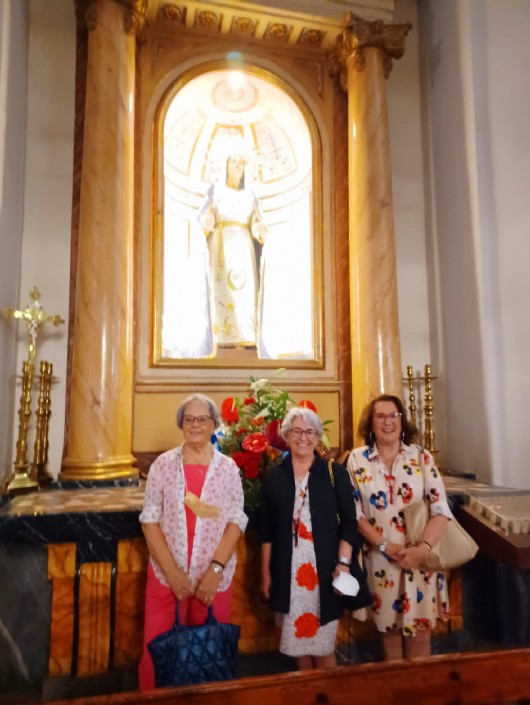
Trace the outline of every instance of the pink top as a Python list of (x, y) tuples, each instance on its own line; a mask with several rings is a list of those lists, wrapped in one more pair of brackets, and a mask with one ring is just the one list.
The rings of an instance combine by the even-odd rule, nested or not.
[[(183, 466), (184, 475), (185, 477), (186, 489), (200, 498), (206, 475), (209, 465), (189, 464), (184, 463)], [(188, 542), (188, 568), (191, 561), (192, 550), (196, 523), (196, 515), (189, 507), (185, 506)]]
[[(207, 470), (200, 496), (204, 502), (220, 507), (221, 513), (217, 519), (195, 517), (196, 522), (188, 574), (194, 588), (207, 569), (228, 523), (234, 523), (244, 532), (248, 519), (243, 510), (243, 492), (238, 468), (233, 460), (214, 449), (214, 455)], [(177, 565), (184, 570), (188, 563), (188, 532), (184, 498), (186, 484), (182, 458), (182, 448), (178, 447), (159, 456), (151, 466), (146, 485), (143, 510), (139, 518), (142, 523), (158, 523), (163, 531), (169, 548)], [(219, 585), (219, 591), (227, 590), (232, 580), (236, 564), (235, 553), (227, 563)], [(168, 584), (159, 566), (151, 556), (150, 561), (157, 579), (164, 585)], [(188, 484), (188, 489), (193, 490)]]

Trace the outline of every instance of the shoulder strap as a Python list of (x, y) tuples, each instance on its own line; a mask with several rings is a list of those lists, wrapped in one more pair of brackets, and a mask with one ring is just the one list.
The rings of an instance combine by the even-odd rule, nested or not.
[(332, 467), (333, 465), (333, 461), (331, 458), (328, 462), (328, 469), (331, 483), (332, 487), (335, 487), (335, 483), (333, 471)]

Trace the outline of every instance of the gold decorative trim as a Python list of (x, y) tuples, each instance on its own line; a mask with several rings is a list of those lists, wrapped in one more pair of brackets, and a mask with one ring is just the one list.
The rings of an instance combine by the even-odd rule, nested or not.
[(288, 42), (291, 34), (293, 30), (293, 26), (278, 22), (270, 22), (267, 26), (264, 35), (264, 39), (270, 39), (275, 41), (284, 42)]
[(243, 16), (238, 17), (234, 17), (230, 29), (231, 33), (237, 34), (241, 34), (247, 36), (254, 36), (257, 28), (257, 22), (249, 17)]
[(345, 25), (342, 34), (338, 35), (333, 48), (328, 55), (328, 67), (331, 77), (339, 79), (342, 88), (347, 91), (347, 68), (349, 61), (354, 69), (362, 72), (366, 66), (364, 52), (365, 48), (377, 48), (383, 53), (383, 69), (385, 78), (389, 77), (393, 64), (393, 59), (398, 59), (403, 56), (405, 49), (405, 38), (412, 26), (411, 22), (399, 25), (388, 25), (379, 20), (369, 22), (361, 19), (350, 12), (345, 18)]
[(327, 33), (317, 29), (311, 28), (304, 28), (301, 33), (298, 39), (298, 44), (306, 46), (316, 47), (320, 47)]
[(164, 3), (160, 8), (157, 17), (167, 21), (172, 22), (179, 23), (184, 25), (186, 20), (187, 8), (183, 6), (179, 6), (175, 4), (171, 3)]
[(194, 27), (211, 31), (220, 31), (222, 16), (208, 10), (201, 11), (197, 11), (195, 18)]

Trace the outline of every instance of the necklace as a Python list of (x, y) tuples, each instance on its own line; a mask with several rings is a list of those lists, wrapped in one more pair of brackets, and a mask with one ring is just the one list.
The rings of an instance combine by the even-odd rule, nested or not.
[(209, 465), (212, 457), (213, 456), (212, 447), (210, 444), (198, 450), (191, 447), (184, 443), (183, 452), (183, 456), (185, 456), (185, 461), (193, 463), (194, 460), (197, 465)]

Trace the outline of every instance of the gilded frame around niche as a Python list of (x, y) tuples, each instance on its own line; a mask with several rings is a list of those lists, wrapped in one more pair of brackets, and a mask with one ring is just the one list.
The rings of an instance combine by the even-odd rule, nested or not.
[[(272, 73), (251, 65), (215, 62), (190, 69), (167, 90), (156, 111), (153, 133), (153, 154), (151, 272), (150, 366), (164, 368), (265, 368), (322, 369), (324, 364), (323, 290), (322, 155), (318, 129), (310, 109), (298, 93)], [(257, 190), (248, 193), (256, 206), (248, 220), (230, 215), (242, 213), (242, 192), (233, 211), (223, 201), (213, 209), (217, 183), (226, 182), (227, 156), (243, 154), (245, 179), (252, 171)], [(241, 104), (249, 117), (263, 101), (265, 92), (270, 102), (277, 96), (277, 113), (269, 123), (279, 122), (290, 104), (300, 124), (287, 134), (303, 135), (310, 147), (290, 154), (277, 143), (281, 140), (265, 120), (240, 119)], [(215, 278), (230, 257), (230, 226), (236, 233), (237, 252), (244, 252), (248, 241), (264, 246), (251, 265), (252, 255), (229, 271), (226, 300), (215, 288)], [(205, 91), (212, 81), (212, 107), (205, 118), (193, 110), (195, 86)], [(254, 299), (236, 299), (240, 282), (255, 281)], [(237, 326), (220, 318), (220, 307), (237, 313)], [(229, 86), (231, 78), (241, 74), (248, 84), (235, 91)], [(209, 119), (224, 99), (231, 109)], [(210, 223), (205, 215), (225, 209), (229, 217), (217, 215)], [(297, 329), (295, 322), (298, 310), (305, 312)], [(299, 287), (293, 285), (291, 272), (298, 272)], [(179, 98), (184, 98), (173, 119), (172, 111)], [(249, 312), (250, 323), (245, 330), (244, 314)], [(206, 238), (205, 222), (214, 228)], [(263, 89), (257, 98), (254, 94), (256, 84)], [(265, 238), (261, 238), (260, 223), (264, 224)], [(255, 301), (255, 320), (249, 301)], [(290, 184), (280, 192), (278, 184)], [(205, 128), (199, 120), (209, 121)]]

